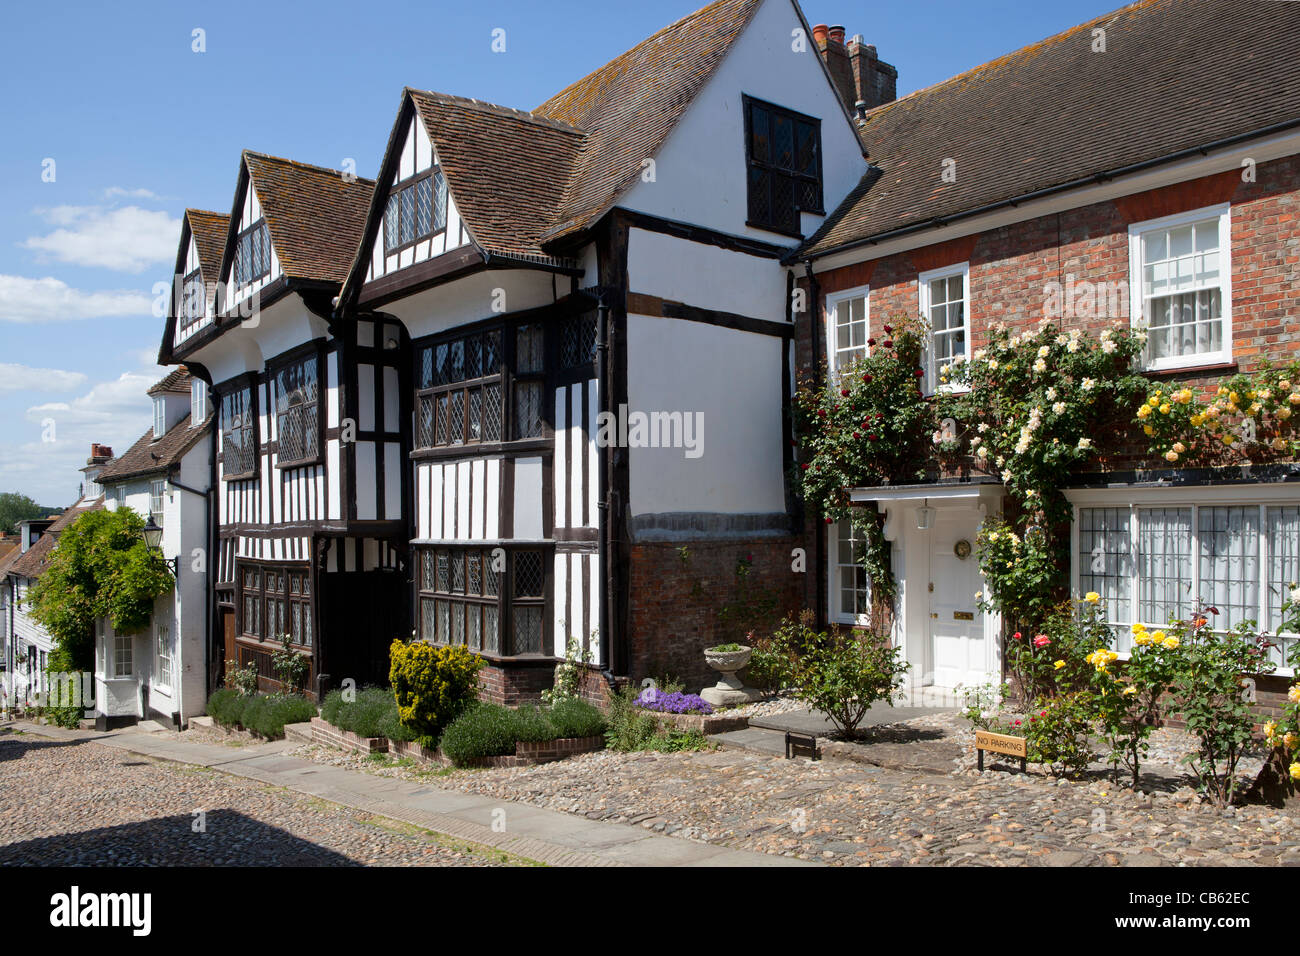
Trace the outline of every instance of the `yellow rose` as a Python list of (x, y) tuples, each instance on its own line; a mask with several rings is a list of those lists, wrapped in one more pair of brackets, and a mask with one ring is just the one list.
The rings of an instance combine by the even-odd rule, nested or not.
[(1137, 410), (1137, 417), (1140, 419), (1146, 419), (1150, 414), (1150, 405), (1144, 404)]
[(1298, 739), (1296, 734), (1292, 732), (1289, 732), (1283, 736), (1283, 742), (1287, 750), (1294, 749)]
[(1170, 462), (1175, 462), (1178, 460), (1179, 456), (1176, 451), (1171, 450), (1166, 453), (1164, 457)]
[(1293, 703), (1300, 703), (1300, 685), (1293, 685), (1288, 691), (1288, 699)]
[(1155, 642), (1159, 643), (1164, 641), (1166, 636), (1165, 632), (1162, 630), (1158, 630), (1152, 633), (1151, 637)]
[(1182, 454), (1187, 450), (1184, 444), (1180, 442), (1176, 442), (1173, 446), (1173, 450), (1180, 454)]
[(1138, 690), (1134, 685), (1129, 685), (1124, 689), (1123, 694), (1126, 696), (1130, 696), (1138, 694)]
[(1278, 386), (1279, 390), (1284, 391), (1290, 390), (1291, 386), (1291, 382), (1285, 379), (1278, 382)]
[(1143, 429), (1146, 435), (1150, 436), (1154, 436), (1154, 430), (1153, 426), (1149, 425), (1144, 425)]
[(1100, 598), (1099, 592), (1091, 591), (1085, 595), (1084, 601), (1094, 604), (1098, 602)]
[(1159, 394), (1151, 396), (1148, 400), (1148, 404), (1152, 407), (1159, 406), (1160, 402)]
[(1168, 403), (1164, 403), (1159, 406), (1159, 410), (1161, 414), (1167, 415), (1171, 412), (1171, 407)]
[(1289, 773), (1293, 780), (1300, 781), (1300, 762), (1290, 764)]
[(1229, 402), (1233, 404), (1237, 404), (1240, 400), (1237, 391), (1231, 391), (1228, 396)]
[(1288, 401), (1292, 404), (1300, 404), (1300, 393), (1292, 392), (1288, 397)]
[(1164, 639), (1163, 644), (1164, 647), (1171, 650), (1177, 648), (1180, 643), (1179, 639), (1175, 636), (1170, 636)]
[(1232, 433), (1228, 432), (1221, 437), (1223, 444), (1228, 445), (1232, 445), (1235, 440), (1235, 436)]
[(1058, 660), (1054, 662), (1054, 667), (1057, 671), (1066, 666), (1066, 662), (1063, 660)]

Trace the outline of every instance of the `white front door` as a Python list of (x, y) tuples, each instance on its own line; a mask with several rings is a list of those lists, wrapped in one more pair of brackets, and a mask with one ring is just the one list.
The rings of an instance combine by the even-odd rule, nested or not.
[(930, 577), (928, 587), (930, 656), (936, 686), (950, 688), (962, 684), (978, 684), (991, 679), (984, 615), (979, 609), (976, 594), (982, 586), (974, 545), (980, 519), (977, 507), (938, 507), (933, 526), (928, 532)]

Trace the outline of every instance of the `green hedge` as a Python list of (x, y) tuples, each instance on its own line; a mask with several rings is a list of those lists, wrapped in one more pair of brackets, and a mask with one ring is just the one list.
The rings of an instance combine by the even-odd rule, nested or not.
[(274, 695), (241, 696), (233, 690), (221, 689), (212, 694), (208, 701), (207, 712), (218, 724), (227, 727), (241, 727), (273, 740), (284, 737), (284, 725), (291, 723), (305, 722), (316, 715), (316, 707), (311, 701), (302, 696)]
[(337, 728), (354, 733), (362, 737), (385, 737), (393, 740), (406, 741), (415, 739), (415, 733), (401, 724), (398, 715), (398, 708), (393, 691), (384, 688), (368, 687), (356, 692), (354, 701), (345, 701), (340, 690), (331, 691), (324, 700), (321, 711), (322, 718)]
[(516, 741), (539, 742), (560, 738), (598, 736), (604, 733), (605, 721), (599, 710), (587, 702), (575, 698), (559, 701), (548, 711), (529, 704), (516, 710), (495, 704), (479, 703), (452, 722), (443, 733), (440, 744), (443, 754), (461, 767), (477, 758), (514, 754)]

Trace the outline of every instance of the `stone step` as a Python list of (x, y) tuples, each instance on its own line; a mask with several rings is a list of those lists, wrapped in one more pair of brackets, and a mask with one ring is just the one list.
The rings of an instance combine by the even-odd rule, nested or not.
[(212, 717), (205, 715), (190, 717), (189, 726), (196, 727), (211, 728), (215, 726), (215, 722)]
[(285, 725), (284, 730), (285, 739), (300, 742), (304, 742), (308, 743), (312, 742), (312, 726), (310, 722), (304, 722)]

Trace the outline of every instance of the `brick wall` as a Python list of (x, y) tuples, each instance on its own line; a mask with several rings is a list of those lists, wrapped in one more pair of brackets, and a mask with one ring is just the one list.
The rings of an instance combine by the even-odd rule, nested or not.
[[(808, 550), (804, 574), (792, 570), (792, 549), (807, 546), (803, 537), (784, 535), (779, 537), (674, 543), (636, 543), (631, 546), (629, 654), (631, 679), (671, 677), (683, 681), (693, 691), (717, 682), (717, 674), (704, 663), (703, 649), (717, 644), (744, 640), (746, 625), (723, 614), (723, 608), (753, 607), (755, 602), (745, 600), (745, 587), (750, 595), (771, 595), (777, 604), (774, 613), (756, 626), (771, 628), (785, 614), (813, 604), (816, 564), (814, 555)], [(750, 563), (743, 587), (737, 570), (743, 560)], [(679, 549), (687, 547), (685, 560)]]
[(526, 701), (539, 699), (541, 692), (553, 686), (555, 664), (552, 660), (535, 663), (525, 661), (520, 663), (498, 664), (491, 663), (479, 671), (480, 699), (494, 703), (515, 706)]

